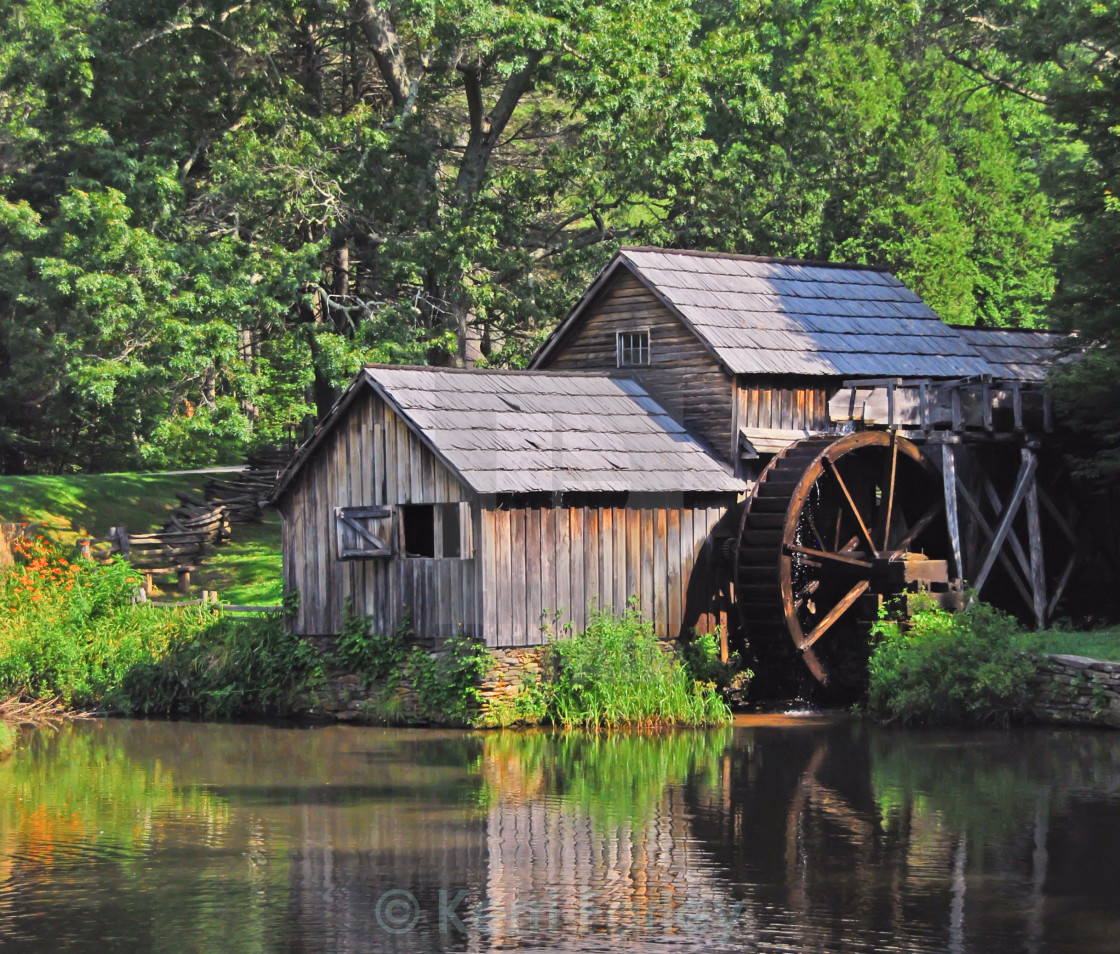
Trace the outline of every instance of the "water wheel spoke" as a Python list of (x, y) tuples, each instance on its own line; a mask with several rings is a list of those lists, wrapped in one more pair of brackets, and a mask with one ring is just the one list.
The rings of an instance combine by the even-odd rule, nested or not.
[(898, 442), (897, 431), (891, 431), (891, 451), (884, 458), (883, 476), (879, 485), (883, 488), (883, 497), (880, 503), (878, 525), (876, 529), (882, 542), (881, 548), (884, 552), (888, 548), (896, 486), (898, 455)]
[(939, 514), (943, 508), (944, 502), (939, 499), (913, 524), (891, 554), (892, 560), (901, 557), (921, 534)]
[(852, 514), (857, 522), (858, 527), (872, 554), (878, 555), (878, 551), (872, 539), (871, 535), (855, 502), (847, 486), (835, 464), (826, 457), (824, 460), (825, 468), (837, 482)]
[(799, 647), (803, 651), (809, 649), (827, 632), (853, 603), (869, 589), (870, 582), (866, 580), (861, 580), (852, 587), (841, 599), (815, 626)]
[(813, 561), (821, 561), (839, 566), (870, 571), (874, 565), (869, 562), (842, 552), (834, 552), (822, 550), (815, 550), (797, 545), (788, 545), (785, 552), (792, 556), (804, 556)]

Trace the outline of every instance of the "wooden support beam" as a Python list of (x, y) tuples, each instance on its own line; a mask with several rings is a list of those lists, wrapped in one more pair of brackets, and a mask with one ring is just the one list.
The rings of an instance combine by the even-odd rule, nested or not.
[(1062, 532), (1073, 546), (1078, 546), (1078, 538), (1071, 521), (1067, 522), (1047, 493), (1039, 485), (1038, 490), (1039, 499), (1043, 506), (1051, 516)]
[(950, 445), (943, 445), (941, 449), (942, 461), (943, 488), (945, 499), (945, 512), (952, 555), (954, 572), (957, 577), (963, 579), (964, 571), (962, 558), (957, 495), (957, 484), (954, 448)]
[(981, 567), (973, 583), (975, 589), (978, 595), (984, 586), (1007, 537), (1011, 530), (1013, 522), (1026, 495), (1028, 485), (1032, 482), (1037, 468), (1037, 457), (1030, 451), (1023, 449), (1023, 460), (1013, 492), (1003, 513), (1002, 518)]
[[(1010, 533), (1007, 542), (1015, 556), (1023, 575), (1023, 579), (1029, 583), (1031, 576), (1031, 571), (1029, 558), (1018, 537), (1015, 533)], [(984, 478), (984, 490), (988, 500), (991, 504), (996, 518), (1001, 516), (1003, 509), (998, 493), (989, 478)], [(1033, 599), (1027, 598), (1028, 605), (1033, 604)], [(989, 533), (989, 538), (994, 534)]]
[(1079, 559), (1079, 552), (1075, 549), (1072, 553), (1060, 578), (1054, 589), (1046, 609), (1046, 613), (1047, 619), (1052, 618), (1061, 597), (1072, 576), (1072, 574)]
[[(1033, 606), (1037, 627), (1041, 629), (1045, 626), (1047, 606), (1044, 556), (1037, 486), (1037, 463), (1033, 475), (1027, 486), (1025, 503), (1028, 532), (1028, 544), (1030, 553), (1031, 583), (1033, 599)], [(1022, 453), (1025, 465), (1029, 459), (1037, 461), (1034, 450), (1023, 448)]]
[[(994, 532), (983, 515), (979, 504), (958, 476), (958, 493), (974, 517), (972, 525), (985, 534), (989, 541), (994, 538)], [(1027, 606), (1032, 606), (1033, 598), (1026, 584), (1009, 557), (1005, 552), (1001, 551), (998, 557), (1008, 573), (1009, 577)], [(1029, 577), (1029, 566), (1024, 555), (1024, 566), (1023, 573)], [(997, 507), (997, 518), (999, 514), (999, 507)]]

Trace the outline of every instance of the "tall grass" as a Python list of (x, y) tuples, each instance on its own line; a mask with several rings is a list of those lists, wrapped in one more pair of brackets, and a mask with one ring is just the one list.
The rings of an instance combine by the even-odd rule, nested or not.
[(625, 726), (719, 725), (730, 721), (730, 710), (712, 682), (699, 682), (680, 658), (662, 648), (649, 623), (633, 605), (618, 617), (606, 611), (593, 612), (584, 632), (556, 640), (550, 647), (545, 679), (534, 691), (541, 695), (547, 719), (562, 726), (616, 727)]

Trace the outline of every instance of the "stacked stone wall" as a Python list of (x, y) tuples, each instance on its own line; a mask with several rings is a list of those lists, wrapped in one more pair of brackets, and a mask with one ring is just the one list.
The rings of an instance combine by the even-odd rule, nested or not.
[(1120, 728), (1120, 663), (1095, 660), (1087, 657), (1055, 654), (1042, 657), (1034, 675), (1029, 678), (1029, 694), (1028, 713), (1034, 721), (1045, 723)]

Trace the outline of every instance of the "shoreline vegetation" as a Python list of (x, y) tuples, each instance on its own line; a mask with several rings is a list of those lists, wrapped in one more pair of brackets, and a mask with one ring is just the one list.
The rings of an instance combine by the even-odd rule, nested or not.
[[(311, 716), (333, 670), (354, 673), (384, 701), (363, 714), (388, 724), (412, 720), (399, 703), (403, 684), (416, 696), (418, 721), (484, 727), (550, 724), (564, 727), (695, 726), (727, 724), (731, 718), (727, 692), (742, 693), (751, 672), (720, 662), (716, 637), (698, 635), (675, 651), (665, 650), (634, 606), (619, 614), (593, 612), (584, 633), (563, 632), (545, 648), (538, 674), (527, 674), (518, 689), (480, 709), (480, 686), (493, 662), (487, 650), (471, 639), (452, 640), (437, 653), (411, 638), (411, 633), (376, 634), (361, 617), (351, 617), (332, 650), (323, 651), (290, 632), (282, 617), (232, 618), (200, 605), (158, 609), (133, 601), (141, 576), (125, 561), (102, 563), (76, 557), (72, 549), (42, 536), (12, 542), (13, 564), (0, 568), (0, 696), (1, 750), (14, 744), (11, 723), (51, 717), (50, 713), (99, 711), (113, 714), (215, 720)], [(1037, 656), (1046, 653), (1092, 654), (1120, 662), (1120, 631), (1023, 633), (1012, 619), (977, 601), (957, 615), (921, 606), (908, 620), (883, 618), (874, 630), (868, 699), (862, 713), (882, 723), (1005, 725), (1025, 718), (1026, 684)]]
[(13, 564), (0, 570), (0, 697), (31, 703), (53, 700), (64, 710), (211, 720), (300, 716), (314, 709), (317, 695), (325, 690), (330, 668), (343, 668), (385, 688), (386, 706), (371, 715), (400, 722), (403, 714), (391, 708), (392, 691), (405, 679), (416, 694), (421, 718), (446, 724), (503, 726), (547, 722), (571, 727), (725, 725), (732, 715), (717, 683), (729, 684), (734, 673), (720, 663), (714, 638), (698, 638), (679, 655), (662, 649), (647, 622), (632, 608), (618, 617), (599, 611), (583, 634), (568, 633), (552, 644), (545, 674), (490, 711), (480, 712), (479, 686), (492, 662), (486, 649), (472, 639), (451, 640), (440, 653), (430, 652), (405, 634), (372, 634), (367, 620), (352, 618), (331, 653), (321, 653), (310, 642), (292, 634), (281, 617), (230, 618), (208, 607), (156, 608), (133, 599), (141, 575), (122, 559), (104, 563), (78, 558), (72, 549), (41, 535), (12, 542)]

